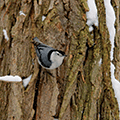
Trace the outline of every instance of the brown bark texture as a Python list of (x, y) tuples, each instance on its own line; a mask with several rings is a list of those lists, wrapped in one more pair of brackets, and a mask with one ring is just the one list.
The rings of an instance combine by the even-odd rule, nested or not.
[[(95, 0), (98, 12), (99, 27), (93, 26), (94, 30), (89, 33), (89, 28), (86, 23), (86, 12), (89, 11), (87, 0), (0, 0), (0, 76), (11, 75), (18, 75), (23, 79), (32, 74), (32, 78), (28, 86), (24, 89), (22, 82), (14, 83), (0, 81), (0, 120), (54, 120), (54, 118), (61, 120), (119, 120), (118, 104), (112, 86), (110, 68), (110, 54), (111, 46), (108, 29), (106, 23), (106, 15), (105, 11), (104, 0)], [(33, 44), (31, 42), (33, 37), (38, 37), (43, 43), (60, 50), (64, 51), (67, 55), (62, 65), (58, 68), (54, 70), (47, 70), (39, 66)], [(120, 81), (120, 42), (119, 9), (119, 0), (110, 0), (114, 8), (116, 16), (116, 21), (115, 25), (116, 31), (114, 55), (114, 59), (113, 62), (116, 67), (115, 74), (116, 79)], [(6, 29), (9, 39), (7, 42), (2, 29)], [(102, 59), (102, 65), (99, 64), (100, 59)], [(21, 10), (24, 14), (20, 14)], [(43, 15), (45, 18), (43, 21)]]

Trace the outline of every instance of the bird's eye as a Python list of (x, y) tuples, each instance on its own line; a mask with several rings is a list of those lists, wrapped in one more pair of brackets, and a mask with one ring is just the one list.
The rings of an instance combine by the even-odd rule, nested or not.
[(58, 56), (61, 56), (61, 54), (57, 53)]
[(59, 56), (63, 56), (61, 54), (57, 52), (58, 57)]
[(57, 55), (61, 57), (62, 57), (62, 54), (57, 51), (56, 54)]

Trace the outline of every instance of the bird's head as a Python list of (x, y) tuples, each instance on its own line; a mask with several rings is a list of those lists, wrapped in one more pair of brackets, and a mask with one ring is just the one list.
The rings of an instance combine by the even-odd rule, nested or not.
[(65, 52), (58, 50), (56, 50), (52, 52), (50, 58), (50, 60), (53, 62), (51, 63), (55, 63), (58, 67), (59, 66), (62, 64), (63, 60), (67, 55), (65, 55)]

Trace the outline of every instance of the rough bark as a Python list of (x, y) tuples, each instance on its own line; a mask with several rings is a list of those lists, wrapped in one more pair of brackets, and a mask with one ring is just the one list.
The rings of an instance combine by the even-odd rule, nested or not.
[[(18, 83), (12, 83), (4, 82), (0, 81), (0, 119), (3, 120), (52, 120), (55, 118), (59, 118), (59, 120), (114, 120), (112, 119), (119, 120), (118, 104), (114, 94), (111, 81), (110, 64), (110, 53), (111, 47), (108, 30), (106, 24), (105, 9), (104, 4), (104, 0), (96, 0), (96, 3), (98, 11), (99, 27), (93, 26), (94, 30), (90, 33), (86, 22), (86, 13), (89, 9), (87, 4), (87, 0), (1, 0), (0, 3), (0, 63), (0, 76), (9, 75), (18, 75), (25, 78), (32, 74), (32, 78), (27, 88), (25, 89), (22, 84), (22, 82)], [(64, 51), (68, 56), (60, 67), (54, 70), (48, 71), (39, 66), (37, 61), (35, 52), (34, 47), (31, 42), (32, 37), (37, 37), (44, 43), (53, 47)], [(119, 67), (120, 62), (119, 58), (120, 54), (119, 49), (120, 44), (119, 29), (119, 9), (115, 6), (119, 6), (119, 0), (112, 0), (112, 4), (116, 13), (116, 22), (115, 24), (116, 30), (114, 59), (113, 62), (116, 67), (115, 75), (117, 80), (120, 80), (120, 76)], [(3, 34), (3, 30), (4, 28), (7, 32), (9, 38), (8, 42), (5, 38)], [(20, 11), (23, 11), (24, 15), (19, 14)], [(42, 16), (46, 17), (44, 21), (42, 21)], [(99, 64), (100, 59), (102, 59), (102, 65)]]

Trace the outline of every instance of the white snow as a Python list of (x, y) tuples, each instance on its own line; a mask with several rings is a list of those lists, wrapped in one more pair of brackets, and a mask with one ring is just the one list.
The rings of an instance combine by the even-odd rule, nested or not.
[(86, 23), (89, 27), (89, 31), (90, 33), (93, 29), (92, 25), (98, 26), (98, 22), (97, 9), (96, 5), (94, 0), (88, 0), (87, 2), (88, 4), (89, 10), (87, 13), (86, 11), (87, 23)]
[(25, 13), (24, 14), (21, 10), (19, 13), (21, 15), (26, 16)]
[(115, 30), (114, 25), (116, 17), (115, 19), (115, 13), (113, 8), (111, 4), (111, 0), (104, 0), (106, 11), (106, 23), (109, 31), (111, 44), (112, 45), (111, 50), (111, 57), (110, 55), (111, 61), (113, 60), (113, 56), (114, 44)]
[(114, 75), (115, 67), (112, 62), (113, 58), (114, 43), (115, 31), (115, 29), (114, 24), (116, 19), (114, 10), (111, 4), (111, 0), (104, 0), (104, 2), (106, 10), (106, 22), (108, 29), (110, 37), (111, 45), (110, 60), (111, 58), (111, 79), (113, 88), (115, 93), (115, 98), (116, 96), (119, 106), (119, 111), (120, 109), (120, 82), (117, 80), (116, 80)]
[(44, 21), (46, 17), (44, 16), (42, 16), (42, 21)]
[(117, 99), (119, 107), (119, 111), (120, 109), (120, 83), (117, 79), (116, 81), (114, 74), (115, 67), (111, 62), (111, 76), (112, 84), (115, 94), (115, 96)]
[(39, 5), (42, 5), (42, 0), (39, 0)]
[[(23, 79), (19, 76), (18, 75), (14, 76), (10, 75), (5, 75), (7, 76), (2, 76), (0, 77), (0, 81), (13, 82), (21, 82), (22, 80)], [(32, 75), (32, 73), (30, 76), (24, 79), (23, 80), (23, 86), (26, 87), (31, 79)]]
[(24, 79), (23, 80), (23, 81), (21, 77), (17, 75), (14, 76), (10, 75), (2, 76), (0, 77), (0, 81), (13, 82), (21, 82), (21, 81), (23, 82), (23, 84), (24, 87), (26, 87), (30, 81), (32, 76), (32, 73), (30, 76)]
[(9, 38), (7, 34), (7, 32), (4, 28), (3, 31), (6, 41), (7, 40), (8, 42)]
[(21, 77), (20, 77), (16, 75), (17, 76), (7, 75), (6, 76), (2, 76), (0, 77), (0, 81), (3, 80), (1, 81), (12, 82), (21, 82), (22, 81)]
[(23, 86), (26, 87), (29, 83), (31, 79), (32, 75), (32, 73), (30, 76), (24, 79), (23, 80)]
[(99, 62), (99, 66), (101, 66), (102, 62), (102, 58), (100, 58)]

